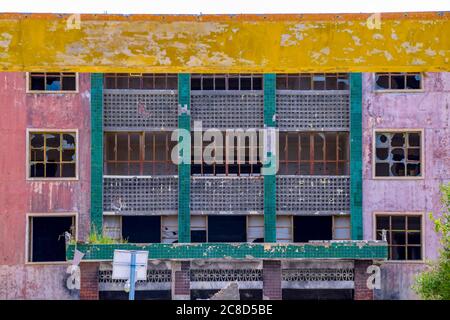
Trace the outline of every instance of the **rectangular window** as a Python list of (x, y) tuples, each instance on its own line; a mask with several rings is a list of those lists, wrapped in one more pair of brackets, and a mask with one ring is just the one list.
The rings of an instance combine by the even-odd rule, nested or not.
[(177, 90), (178, 84), (178, 75), (174, 73), (172, 74), (164, 74), (142, 73), (108, 73), (104, 75), (104, 89), (125, 89), (148, 90)]
[(349, 134), (346, 132), (279, 132), (279, 169), (278, 174), (283, 175), (349, 175)]
[(262, 90), (263, 86), (262, 75), (260, 74), (192, 74), (191, 79), (191, 90), (197, 91), (198, 90), (203, 90), (207, 91), (209, 90), (222, 91), (227, 90), (231, 91), (236, 90), (249, 90), (253, 91), (258, 90)]
[(378, 91), (401, 90), (407, 91), (422, 90), (422, 77), (421, 73), (413, 73), (399, 72), (397, 73), (375, 73), (375, 90)]
[(298, 74), (277, 74), (277, 78), (276, 82), (277, 90), (349, 90), (349, 83), (348, 74), (344, 73), (329, 73), (321, 74), (302, 73)]
[(311, 240), (333, 240), (332, 227), (332, 216), (294, 216), (293, 221), (294, 238), (294, 242), (307, 242)]
[(29, 232), (28, 237), (28, 262), (53, 262), (66, 261), (66, 236), (70, 235), (72, 239), (76, 239), (75, 220), (75, 216), (30, 216), (28, 219), (28, 228)]
[(422, 215), (387, 215), (381, 214), (376, 216), (376, 240), (382, 240), (383, 234), (383, 230), (385, 230), (389, 249), (389, 260), (422, 260)]
[(77, 73), (64, 73), (66, 72), (49, 73), (45, 72), (41, 73), (30, 72), (32, 73), (28, 73), (28, 92), (69, 92), (73, 92), (77, 91)]
[(173, 175), (177, 174), (177, 165), (172, 162), (171, 155), (172, 150), (178, 142), (171, 140), (171, 132), (162, 132), (106, 132), (104, 135), (105, 153), (104, 157), (105, 165), (104, 170), (106, 175)]
[(347, 215), (345, 216), (340, 216), (335, 215), (337, 216), (333, 216), (333, 240), (350, 240), (351, 238), (350, 218), (351, 217)]
[(236, 216), (208, 216), (208, 242), (247, 242), (247, 229), (246, 216)]
[(375, 149), (374, 153), (375, 173), (374, 177), (422, 177), (422, 161), (421, 157), (422, 143), (422, 134), (420, 131), (402, 132), (386, 132), (375, 132)]
[(235, 135), (223, 132), (220, 134), (222, 141), (215, 144), (215, 139), (207, 142), (203, 141), (201, 147), (192, 142), (191, 153), (191, 171), (192, 175), (233, 176), (237, 176), (260, 175), (262, 164), (260, 157), (260, 153), (259, 134), (255, 130), (254, 134), (250, 134), (240, 139)]
[(77, 141), (75, 132), (29, 132), (29, 178), (76, 178), (76, 145)]
[(161, 243), (161, 216), (122, 216), (122, 239), (126, 240), (129, 243)]

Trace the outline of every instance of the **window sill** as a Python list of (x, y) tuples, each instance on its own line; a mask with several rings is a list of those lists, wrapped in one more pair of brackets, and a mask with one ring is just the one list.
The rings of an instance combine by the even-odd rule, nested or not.
[(28, 94), (76, 94), (80, 92), (77, 90), (58, 91), (50, 91), (40, 90), (32, 91), (30, 90), (25, 92)]
[(374, 88), (373, 93), (379, 94), (377, 93), (404, 93), (402, 94), (409, 93), (423, 93), (426, 91), (423, 89), (393, 89), (379, 90), (375, 89)]
[(69, 261), (52, 261), (54, 262), (48, 261), (50, 262), (25, 262), (25, 265), (28, 266), (33, 266), (46, 265), (65, 266), (70, 265)]
[(79, 181), (79, 179), (78, 177), (68, 178), (33, 178), (27, 177), (26, 181), (33, 182), (50, 182), (67, 181)]
[(420, 176), (412, 177), (414, 176), (408, 177), (382, 177), (372, 176), (372, 180), (382, 180), (399, 181), (411, 181), (418, 180), (420, 181), (425, 179), (425, 177), (424, 176)]

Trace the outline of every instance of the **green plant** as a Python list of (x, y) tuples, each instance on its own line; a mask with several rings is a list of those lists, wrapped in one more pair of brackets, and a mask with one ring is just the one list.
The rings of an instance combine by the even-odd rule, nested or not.
[(416, 282), (413, 288), (423, 299), (432, 300), (450, 300), (450, 182), (446, 185), (441, 186), (441, 191), (442, 195), (441, 199), (442, 205), (442, 214), (438, 217), (434, 217), (431, 212), (429, 216), (434, 223), (435, 229), (436, 232), (441, 234), (441, 246), (439, 259), (435, 262), (429, 263), (429, 269), (418, 275)]

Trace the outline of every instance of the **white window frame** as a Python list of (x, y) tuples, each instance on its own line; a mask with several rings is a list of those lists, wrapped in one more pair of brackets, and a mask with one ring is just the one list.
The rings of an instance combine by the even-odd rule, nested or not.
[[(372, 167), (371, 165), (372, 173), (372, 179), (375, 180), (425, 180), (425, 166), (426, 162), (425, 155), (425, 133), (424, 129), (410, 128), (393, 129), (391, 128), (377, 128), (373, 129), (372, 136), (372, 146), (371, 150), (372, 154)], [(421, 158), (420, 165), (421, 175), (419, 176), (375, 176), (376, 156), (376, 133), (384, 133), (403, 133), (420, 132), (421, 142), (420, 149), (420, 154)]]
[(69, 263), (66, 261), (45, 261), (36, 262), (30, 261), (31, 258), (30, 253), (31, 247), (32, 249), (31, 240), (30, 234), (31, 236), (30, 220), (35, 217), (73, 217), (75, 221), (75, 235), (72, 235), (72, 240), (78, 241), (79, 219), (78, 212), (70, 212), (60, 213), (49, 212), (45, 213), (26, 213), (26, 224), (25, 247), (25, 265), (66, 265)]
[[(79, 93), (79, 73), (75, 71), (75, 90), (59, 90), (55, 91), (49, 90), (31, 90), (30, 85), (31, 78), (30, 76), (30, 72), (27, 72), (26, 73), (26, 93), (29, 94), (75, 94)], [(49, 72), (41, 72), (44, 73), (51, 73)], [(32, 73), (37, 73), (35, 72), (31, 72)]]
[[(62, 129), (54, 128), (56, 129), (48, 128), (43, 129), (41, 128), (26, 128), (26, 157), (25, 161), (26, 169), (26, 180), (29, 181), (79, 181), (79, 135), (78, 129)], [(46, 132), (75, 133), (75, 158), (76, 156), (75, 164), (76, 168), (75, 169), (75, 177), (54, 177), (50, 178), (40, 177), (30, 177), (30, 133), (40, 133), (40, 132), (44, 133)]]

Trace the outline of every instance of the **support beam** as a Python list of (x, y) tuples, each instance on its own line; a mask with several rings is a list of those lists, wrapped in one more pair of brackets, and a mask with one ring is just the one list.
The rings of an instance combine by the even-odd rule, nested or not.
[(350, 76), (350, 202), (351, 224), (351, 232), (352, 240), (363, 240), (363, 216), (362, 199), (363, 195), (362, 188), (362, 73), (351, 73)]
[(282, 300), (282, 278), (281, 265), (281, 261), (277, 260), (264, 260), (263, 263), (263, 300)]
[(172, 261), (172, 300), (190, 300), (190, 261)]
[[(179, 155), (180, 159), (188, 160), (188, 163), (183, 162), (178, 165), (178, 182), (179, 186), (178, 191), (178, 239), (179, 243), (188, 243), (191, 241), (190, 232), (190, 178), (191, 141), (190, 134), (189, 135), (180, 136), (178, 140), (179, 144), (184, 139), (188, 139), (184, 145), (184, 148), (179, 150)], [(190, 74), (178, 74), (178, 129), (187, 133), (190, 132), (191, 123), (190, 108)]]
[(372, 264), (372, 260), (355, 260), (354, 265), (354, 300), (373, 300), (373, 289), (369, 289), (367, 285), (367, 280), (370, 276), (367, 272), (367, 268)]
[(450, 43), (445, 35), (450, 34), (450, 12), (419, 12), (415, 13), (343, 14), (194, 15), (140, 15), (80, 14), (79, 25), (69, 23), (75, 16), (67, 14), (0, 13), (0, 70), (5, 71), (44, 71), (177, 73), (181, 72), (192, 73), (262, 73), (333, 72), (403, 72), (408, 71), (425, 72), (436, 72), (448, 70), (450, 55)]
[[(276, 242), (276, 177), (275, 172), (270, 174), (264, 174), (264, 242)], [(264, 74), (263, 82), (264, 92), (264, 126), (266, 130), (274, 129), (276, 125), (276, 74)], [(269, 150), (266, 150), (266, 156), (269, 161), (269, 165), (274, 165), (277, 155)], [(267, 144), (267, 141), (263, 142)]]
[(103, 216), (103, 74), (99, 73), (93, 73), (91, 76), (91, 217), (91, 233), (102, 234)]
[(99, 300), (99, 286), (98, 279), (99, 263), (91, 262), (81, 262), (80, 265), (80, 300)]

